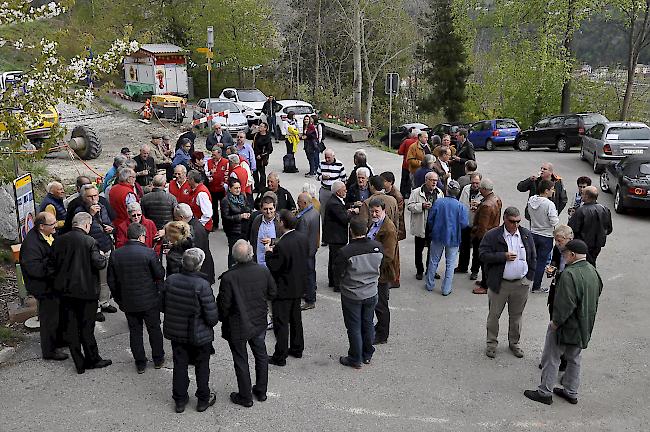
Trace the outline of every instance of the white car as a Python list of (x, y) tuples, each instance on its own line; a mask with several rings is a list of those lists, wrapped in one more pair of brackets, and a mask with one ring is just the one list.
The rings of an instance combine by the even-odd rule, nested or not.
[(286, 135), (287, 132), (284, 123), (287, 118), (288, 113), (292, 111), (294, 112), (294, 117), (297, 123), (299, 131), (302, 133), (303, 120), (306, 115), (311, 115), (315, 114), (313, 106), (307, 102), (299, 100), (278, 100), (277, 103), (280, 108), (276, 113), (276, 125), (278, 125), (277, 129), (282, 135)]
[(249, 89), (225, 88), (221, 93), (219, 97), (221, 99), (227, 99), (238, 104), (242, 107), (249, 122), (249, 124), (257, 123), (260, 119), (262, 108), (267, 99), (266, 95), (258, 89)]
[(193, 113), (193, 119), (196, 120), (207, 116), (211, 113), (217, 113), (229, 110), (228, 117), (215, 117), (210, 121), (203, 124), (211, 129), (212, 124), (219, 123), (234, 137), (240, 131), (248, 132), (249, 126), (244, 113), (240, 108), (240, 106), (229, 100), (215, 99), (211, 99), (209, 108), (208, 105), (208, 99), (200, 99)]

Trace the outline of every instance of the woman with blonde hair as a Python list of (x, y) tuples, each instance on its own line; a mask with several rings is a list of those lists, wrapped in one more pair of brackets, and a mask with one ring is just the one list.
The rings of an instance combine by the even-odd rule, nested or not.
[(181, 272), (182, 267), (182, 256), (185, 251), (193, 247), (193, 241), (191, 235), (191, 228), (186, 222), (180, 221), (170, 221), (165, 226), (165, 237), (169, 243), (170, 248), (166, 255), (166, 273), (167, 277), (173, 274)]

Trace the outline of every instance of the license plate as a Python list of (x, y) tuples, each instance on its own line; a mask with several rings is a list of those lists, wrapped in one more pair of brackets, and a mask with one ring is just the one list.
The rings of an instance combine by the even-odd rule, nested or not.
[(623, 154), (643, 154), (645, 150), (641, 149), (623, 149)]
[(505, 141), (514, 141), (515, 139), (515, 137), (507, 137), (506, 136)]

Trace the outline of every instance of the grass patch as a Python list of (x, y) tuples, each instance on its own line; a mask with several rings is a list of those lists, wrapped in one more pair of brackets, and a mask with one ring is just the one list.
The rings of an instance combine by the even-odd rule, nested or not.
[(23, 340), (23, 335), (12, 329), (4, 326), (0, 326), (0, 343), (9, 346), (14, 346)]

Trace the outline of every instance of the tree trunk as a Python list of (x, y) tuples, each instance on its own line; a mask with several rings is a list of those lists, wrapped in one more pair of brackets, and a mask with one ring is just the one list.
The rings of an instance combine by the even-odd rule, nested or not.
[(353, 115), (356, 120), (361, 120), (362, 88), (362, 72), (361, 49), (361, 18), (361, 9), (360, 0), (353, 0), (353, 20), (352, 24), (353, 36), (353, 62), (354, 66), (353, 91)]
[(623, 121), (627, 120), (629, 114), (629, 110), (633, 91), (633, 87), (635, 79), (635, 68), (638, 58), (638, 53), (634, 53), (629, 57), (628, 64), (627, 78), (623, 103), (620, 115), (620, 120)]
[(315, 45), (314, 49), (315, 59), (315, 74), (313, 92), (314, 96), (318, 90), (320, 86), (320, 51), (321, 29), (322, 24), (321, 13), (321, 6), (322, 0), (318, 0), (317, 21), (317, 31)]
[[(571, 47), (573, 36), (575, 21), (575, 14), (576, 0), (569, 0), (568, 4), (567, 19), (567, 24), (563, 44), (564, 52), (563, 54), (566, 62), (568, 63), (572, 57), (571, 56)], [(564, 78), (561, 97), (561, 113), (570, 113), (570, 100), (571, 96), (570, 92), (571, 80), (571, 72), (570, 70), (568, 76)]]

